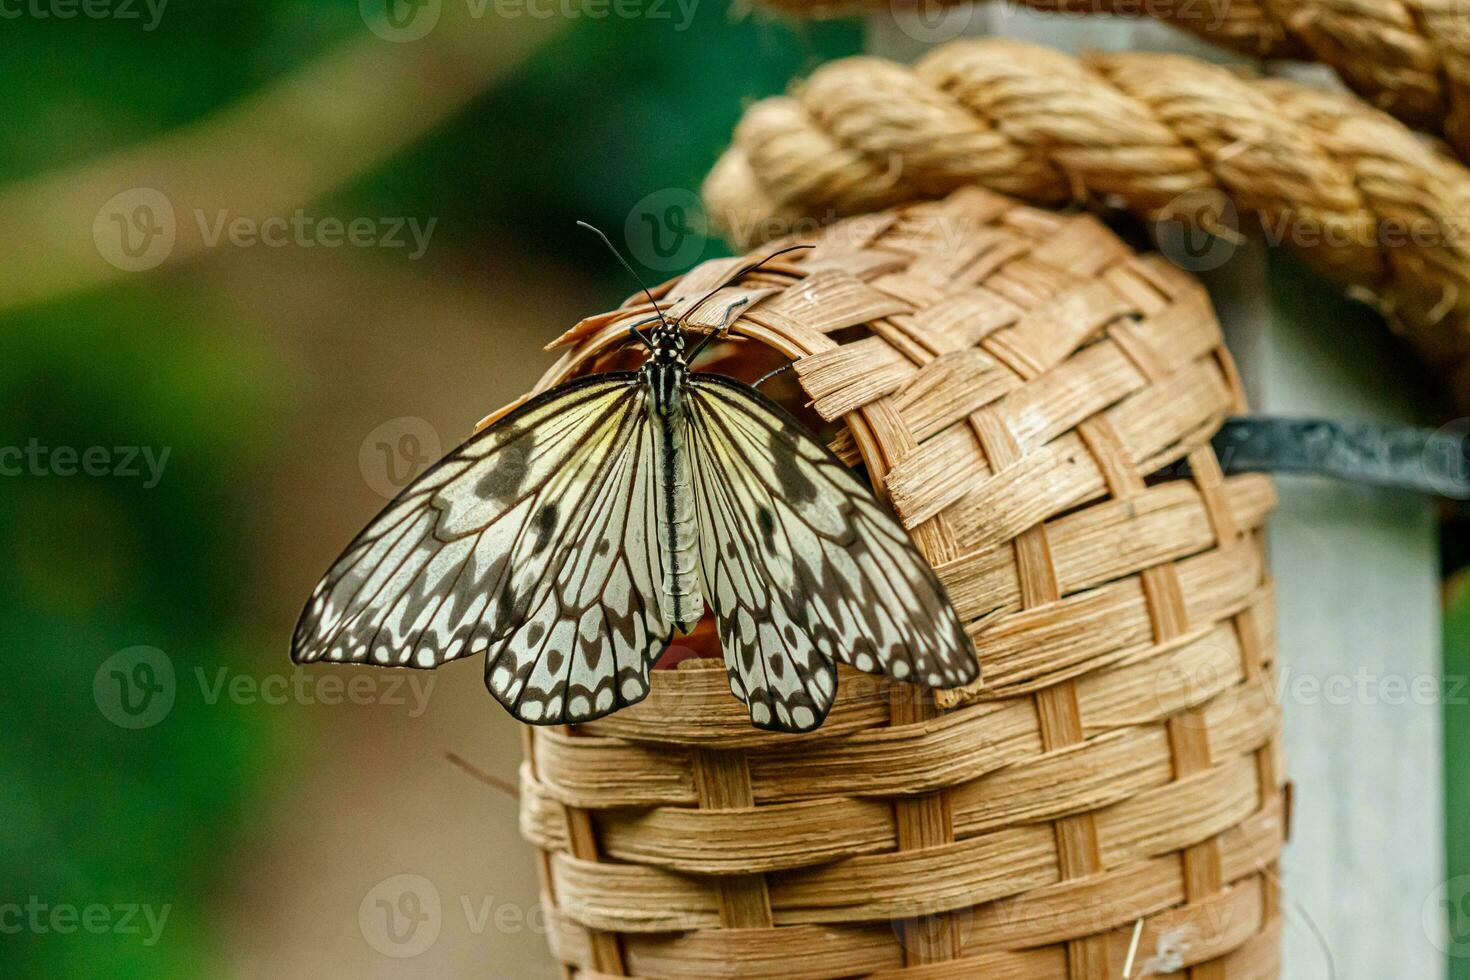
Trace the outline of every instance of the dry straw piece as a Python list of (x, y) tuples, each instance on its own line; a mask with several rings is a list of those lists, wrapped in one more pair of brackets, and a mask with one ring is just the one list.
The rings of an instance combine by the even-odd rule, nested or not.
[[(1442, 134), (1464, 160), (1470, 160), (1470, 0), (998, 0), (1048, 12), (1150, 17), (1251, 57), (1314, 61), (1334, 68), (1344, 83), (1373, 105), (1420, 129)], [(851, 13), (856, 8), (886, 6), (888, 0), (762, 0), (763, 5), (789, 13), (820, 17)], [(895, 10), (964, 5), (970, 0), (897, 0), (891, 4)]]
[[(1143, 922), (1135, 976), (1179, 970), (1196, 979), (1277, 977), (1282, 910), (1273, 872), (1286, 827), (1274, 681), (1273, 601), (1260, 539), (1274, 493), (1264, 476), (1223, 477), (1208, 440), (1226, 415), (1242, 409), (1240, 389), (1204, 289), (1158, 256), (1136, 254), (1090, 216), (1058, 216), (979, 189), (837, 224), (703, 304), (689, 322), (709, 329), (729, 320), (728, 373), (752, 374), (779, 355), (795, 359), (801, 387), (819, 415), (841, 423), (835, 445), (885, 492), (942, 578), (977, 644), (984, 686), (939, 694), (842, 668), (838, 700), (823, 728), (805, 737), (755, 731), (715, 659), (655, 671), (650, 697), (642, 704), (580, 727), (528, 729), (522, 777), (522, 831), (540, 850), (552, 949), (567, 977), (722, 978), (1119, 978), (1138, 920)], [(570, 346), (541, 387), (604, 365), (649, 304), (634, 298), (620, 310), (584, 321), (558, 342)], [(677, 315), (734, 269), (734, 260), (714, 260), (656, 291)]]
[(1093, 203), (1155, 220), (1215, 222), (1228, 205), (1243, 226), (1293, 250), (1325, 274), (1375, 302), (1429, 362), (1448, 373), (1455, 392), (1470, 405), (1470, 172), (1394, 120), (1351, 97), (1280, 80), (1249, 79), (1184, 56), (1128, 53), (1075, 57), (1043, 47), (996, 39), (971, 39), (942, 44), (911, 67), (866, 56), (841, 60), (822, 66), (791, 95), (752, 104), (736, 129), (733, 143), (706, 179), (703, 198), (712, 221), (734, 240), (749, 245), (816, 223), (978, 184), (1040, 204)]

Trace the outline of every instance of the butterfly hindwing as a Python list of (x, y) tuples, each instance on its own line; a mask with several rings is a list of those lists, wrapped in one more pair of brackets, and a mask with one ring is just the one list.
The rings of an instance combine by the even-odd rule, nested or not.
[(741, 382), (713, 375), (693, 374), (686, 397), (701, 568), (706, 598), (716, 615), (732, 691), (749, 706), (755, 725), (773, 730), (806, 731), (818, 727), (829, 710), (836, 691), (835, 660), (932, 687), (959, 686), (979, 675), (973, 648), (933, 572), (894, 518), (851, 471), (790, 415)]
[(296, 628), (292, 657), (299, 662), (323, 660), (424, 668), (486, 650), (486, 686), (518, 719), (539, 723), (584, 722), (642, 699), (648, 691), (647, 671), (673, 633), (657, 602), (662, 575), (655, 523), (656, 482), (646, 389), (635, 372), (600, 375), (553, 389), (483, 430), (404, 490), (346, 551), (317, 587)]
[(742, 382), (694, 373), (679, 378), (683, 418), (657, 413), (645, 373), (622, 372), (573, 381), (533, 399), (469, 440), (404, 490), (345, 551), (314, 591), (293, 638), (293, 659), (426, 668), (484, 650), (487, 688), (516, 718), (533, 723), (575, 723), (599, 717), (647, 696), (649, 670), (674, 633), (674, 618), (693, 618), (698, 605), (679, 569), (689, 525), (694, 527), (700, 589), (717, 618), (732, 692), (746, 704), (757, 727), (807, 732), (821, 724), (837, 694), (836, 660), (937, 688), (968, 683), (979, 673), (970, 644), (934, 574), (897, 522), (861, 481), (791, 416)]

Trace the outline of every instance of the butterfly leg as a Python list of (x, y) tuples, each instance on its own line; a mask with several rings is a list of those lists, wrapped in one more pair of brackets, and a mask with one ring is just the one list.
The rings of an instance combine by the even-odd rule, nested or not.
[(698, 355), (710, 342), (717, 338), (724, 339), (729, 336), (731, 324), (736, 317), (735, 312), (748, 304), (748, 298), (742, 298), (726, 309), (720, 328), (705, 333), (695, 345), (685, 359), (685, 364), (691, 364)]
[(628, 331), (629, 336), (638, 341), (650, 350), (654, 347), (652, 339), (640, 328), (647, 324), (657, 322), (662, 319), (661, 315), (656, 315), (635, 322), (629, 326)]
[(794, 367), (794, 362), (789, 362), (785, 363), (764, 375), (751, 384), (752, 388), (759, 389), (761, 385), (778, 375)]

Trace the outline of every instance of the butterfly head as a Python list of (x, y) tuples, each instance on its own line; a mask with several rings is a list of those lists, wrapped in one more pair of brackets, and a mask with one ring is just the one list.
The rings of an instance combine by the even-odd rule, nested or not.
[(649, 350), (650, 360), (656, 363), (684, 363), (685, 337), (677, 323), (661, 318), (658, 324), (648, 331), (646, 340)]
[(682, 388), (687, 372), (684, 335), (675, 322), (663, 320), (643, 338), (650, 351), (642, 370), (652, 396), (654, 409), (660, 415), (677, 415), (680, 410)]

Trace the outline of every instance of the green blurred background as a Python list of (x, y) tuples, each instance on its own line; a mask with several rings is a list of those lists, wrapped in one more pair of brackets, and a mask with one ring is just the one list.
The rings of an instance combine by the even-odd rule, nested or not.
[[(485, 700), (476, 668), (451, 669), (414, 691), (373, 680), (355, 696), (287, 665), (286, 644), (298, 606), (331, 556), (409, 474), (466, 435), (477, 418), (522, 392), (552, 360), (539, 346), (579, 318), (621, 300), (631, 284), (575, 219), (603, 225), (654, 279), (724, 252), (699, 232), (694, 193), (746, 105), (821, 61), (860, 50), (859, 27), (732, 17), (722, 2), (641, 4), (638, 16), (533, 18), (426, 0), (387, 23), (374, 5), (294, 0), (168, 5), (98, 1), (90, 11), (47, 0), (4, 8), (6, 120), (0, 158), (0, 445), (27, 452), (0, 484), (0, 639), (11, 669), (0, 691), (0, 897), (25, 919), (0, 915), (0, 976), (436, 976), (551, 977), (530, 849), (518, 841), (514, 800), (445, 757), (451, 752), (489, 779), (513, 785), (520, 754), (515, 727)], [(443, 930), (411, 960), (384, 955), (371, 932), (379, 886), (403, 874), (426, 880), (443, 908)], [(1451, 589), (1447, 672), (1470, 673), (1470, 589)], [(1451, 875), (1470, 873), (1466, 787), (1449, 781)], [(1452, 772), (1470, 749), (1463, 709), (1446, 718)], [(157, 194), (173, 209), (174, 241), (159, 236)], [(272, 217), (284, 238), (255, 240)], [(422, 38), (409, 37), (430, 13), (439, 19)], [(1470, 556), (1450, 550), (1447, 577)]]
[[(168, 5), (154, 23), (144, 4), (114, 5), (104, 17), (5, 13), (0, 80), (10, 94), (0, 156), (0, 359), (0, 444), (37, 450), (0, 488), (0, 639), (12, 669), (0, 692), (0, 903), (18, 903), (24, 920), (0, 918), (0, 976), (453, 975), (554, 976), (535, 909), (535, 864), (517, 835), (515, 802), (444, 760), (446, 750), (513, 784), (520, 757), (516, 730), (486, 698), (476, 669), (442, 673), (425, 705), (380, 683), (362, 698), (295, 681), (285, 651), (298, 605), (328, 561), (427, 453), (459, 442), (479, 417), (524, 391), (553, 359), (538, 348), (581, 316), (616, 304), (633, 286), (575, 219), (593, 221), (627, 244), (655, 279), (724, 252), (689, 229), (688, 204), (747, 100), (781, 90), (792, 75), (860, 47), (854, 26), (799, 28), (731, 16), (722, 3), (663, 4), (632, 17), (463, 16), (475, 7), (448, 3), (427, 37), (399, 42), (355, 5), (305, 0)], [(447, 924), (432, 949), (411, 960), (383, 957), (364, 941), (358, 906), (377, 881), (403, 872), (426, 876), (439, 889)], [(177, 243), (158, 267), (133, 273), (104, 211), (116, 194), (132, 245), (143, 249), (146, 225), (131, 225), (139, 190), (163, 192), (178, 224)], [(283, 246), (207, 234), (225, 218), (290, 217), (305, 212)], [(278, 100), (260, 114), (288, 132), (256, 157), (234, 148), (251, 100)], [(117, 699), (140, 665), (174, 673), (172, 707)], [(370, 219), (379, 244), (333, 244), (331, 220)], [(90, 477), (56, 447), (97, 448)], [(420, 256), (407, 229), (434, 224)], [(164, 464), (153, 480), (143, 450)]]

